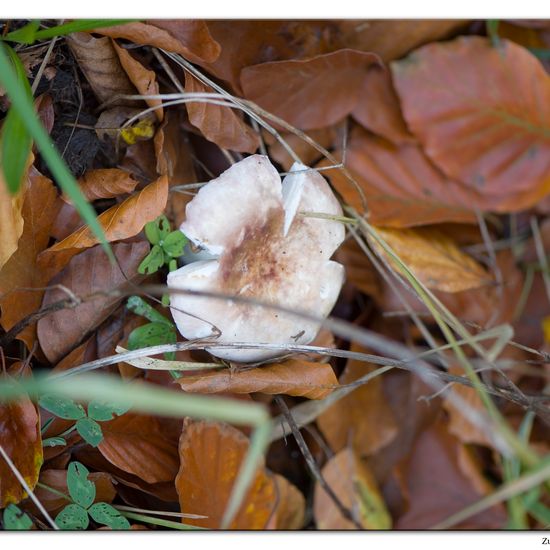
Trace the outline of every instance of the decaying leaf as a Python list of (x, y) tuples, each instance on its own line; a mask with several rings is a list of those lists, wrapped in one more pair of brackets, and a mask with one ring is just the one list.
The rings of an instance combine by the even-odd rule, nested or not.
[(87, 171), (78, 181), (80, 189), (88, 201), (92, 201), (104, 198), (113, 198), (125, 194), (131, 193), (139, 182), (129, 173), (120, 169), (104, 168), (102, 169), (96, 169)]
[[(45, 355), (53, 364), (80, 343), (87, 333), (98, 326), (116, 307), (122, 297), (102, 295), (101, 292), (114, 289), (137, 276), (137, 268), (150, 249), (147, 242), (138, 242), (129, 244), (121, 243), (114, 245), (113, 250), (119, 265), (112, 265), (101, 246), (93, 247), (73, 258), (67, 266), (51, 281), (49, 285), (61, 285), (69, 289), (72, 293), (86, 300), (75, 308), (61, 309), (40, 319), (37, 326), (38, 338)], [(42, 305), (45, 306), (68, 298), (67, 293), (57, 286), (46, 291)], [(90, 296), (99, 293), (94, 297)]]
[(278, 499), (275, 514), (275, 528), (279, 530), (296, 530), (300, 529), (304, 526), (306, 501), (302, 493), (291, 483), (283, 476), (276, 474), (274, 475), (276, 486)]
[(462, 182), (482, 197), (477, 207), (504, 212), (516, 211), (533, 205), (550, 191), (550, 77), (537, 59), (525, 49), (504, 39), (498, 48), (493, 47), (488, 39), (477, 37), (462, 37), (452, 42), (430, 44), (416, 51), (403, 61), (392, 64), (393, 79), (401, 101), (405, 118), (410, 129), (420, 141), (431, 160), (451, 178)]
[(104, 438), (99, 446), (99, 451), (111, 463), (122, 470), (137, 476), (148, 483), (156, 483), (174, 480), (178, 470), (178, 439), (179, 433), (176, 429), (180, 423), (173, 420), (158, 418), (129, 412), (110, 421), (101, 423)]
[[(163, 211), (166, 205), (168, 194), (168, 187), (167, 178), (163, 176), (157, 180), (119, 204), (112, 207), (101, 214), (98, 218), (108, 241), (117, 241), (132, 237), (139, 233), (147, 222), (155, 220)], [(88, 226), (83, 226), (62, 241), (57, 243), (40, 254), (39, 261), (40, 268), (48, 272), (51, 276), (64, 267), (71, 258), (82, 251), (98, 244), (98, 240)]]
[[(460, 250), (452, 239), (434, 228), (396, 229), (377, 227), (376, 232), (424, 285), (431, 289), (454, 293), (491, 284), (491, 280), (486, 271), (471, 257)], [(383, 249), (381, 245), (372, 239), (371, 241), (376, 250), (386, 257), (400, 274), (400, 269)]]
[(323, 399), (337, 386), (338, 382), (330, 365), (326, 363), (311, 362), (293, 359), (289, 359), (280, 363), (270, 364), (239, 372), (231, 372), (227, 369), (217, 372), (210, 372), (199, 375), (180, 378), (178, 382), (184, 391), (202, 393), (248, 393), (259, 392), (269, 394), (282, 394), (306, 397), (310, 399)]
[[(363, 81), (369, 68), (379, 62), (377, 55), (348, 49), (343, 50), (302, 60), (276, 61), (244, 68), (241, 73), (241, 82), (245, 97), (253, 101), (266, 110), (278, 116), (292, 125), (304, 130), (321, 128), (337, 122), (352, 112), (359, 100), (359, 95)], [(324, 93), (318, 94), (321, 87)]]
[[(353, 390), (353, 392), (338, 401), (317, 418), (317, 423), (322, 433), (334, 452), (338, 452), (345, 447), (352, 446), (357, 455), (361, 457), (373, 454), (386, 445), (394, 438), (397, 432), (397, 426), (392, 412), (383, 391), (381, 377), (376, 377), (367, 383)], [(372, 371), (374, 367), (363, 362), (348, 360), (346, 368), (339, 381), (341, 385), (349, 384)], [(359, 346), (355, 345), (350, 350), (365, 353), (368, 352)]]
[[(249, 440), (237, 429), (225, 424), (202, 421), (198, 421), (185, 426), (180, 439), (179, 449), (180, 457), (180, 469), (176, 478), (176, 488), (178, 492), (181, 512), (209, 516), (205, 519), (182, 519), (182, 522), (212, 529), (219, 529), (224, 512), (241, 465), (249, 446)], [(276, 491), (274, 478), (269, 476), (261, 464), (238, 512), (229, 529), (261, 529), (265, 528), (276, 507)]]
[[(258, 149), (260, 141), (259, 136), (242, 119), (241, 113), (237, 109), (196, 100), (186, 104), (190, 122), (199, 129), (205, 138), (223, 148), (235, 151), (253, 153)], [(208, 93), (213, 91), (187, 72), (185, 79), (185, 93)]]
[[(366, 465), (354, 453), (351, 449), (345, 448), (329, 460), (322, 470), (323, 476), (343, 505), (347, 507), (363, 529), (390, 529), (392, 522), (374, 477)], [(354, 523), (343, 517), (333, 501), (317, 481), (315, 488), (314, 507), (314, 515), (318, 529), (355, 529)]]
[[(43, 460), (42, 441), (40, 431), (40, 419), (36, 408), (29, 398), (25, 396), (16, 401), (0, 404), (0, 444), (31, 490), (36, 486)], [(0, 509), (11, 503), (18, 503), (28, 495), (4, 459), (0, 456)], [(0, 381), (14, 383), (14, 379), (5, 374)]]
[(3, 175), (3, 171), (0, 169), (0, 232), (1, 236), (0, 243), (0, 270), (17, 249), (19, 239), (23, 232), (24, 220), (22, 212), (25, 194), (25, 186), (23, 185), (16, 195), (11, 196), (9, 192)]

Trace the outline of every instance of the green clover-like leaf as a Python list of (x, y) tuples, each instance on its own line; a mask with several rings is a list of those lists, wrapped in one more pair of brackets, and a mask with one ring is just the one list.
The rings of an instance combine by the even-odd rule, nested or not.
[(127, 308), (136, 314), (145, 318), (152, 322), (164, 323), (172, 327), (173, 327), (173, 323), (167, 318), (156, 310), (139, 296), (131, 296), (127, 302)]
[(124, 406), (113, 403), (108, 403), (97, 400), (92, 400), (88, 406), (88, 417), (96, 421), (107, 421), (112, 419), (116, 416), (120, 416), (129, 410), (131, 407), (124, 405)]
[[(128, 339), (128, 349), (133, 350), (158, 345), (174, 343), (177, 341), (177, 336), (173, 325), (159, 322), (152, 322), (138, 327), (131, 332)], [(166, 360), (174, 360), (176, 356), (174, 352), (164, 353)]]
[(55, 517), (55, 522), (61, 530), (85, 530), (89, 524), (88, 512), (81, 506), (77, 504), (69, 504)]
[(76, 426), (77, 431), (86, 442), (92, 446), (96, 447), (100, 444), (103, 439), (103, 433), (99, 424), (94, 420), (90, 418), (84, 418), (77, 421)]
[(69, 464), (67, 472), (67, 484), (70, 496), (74, 502), (84, 508), (88, 508), (94, 501), (96, 494), (96, 488), (94, 483), (88, 479), (89, 471), (84, 465), (79, 462), (75, 461)]
[(71, 399), (67, 397), (49, 394), (46, 394), (39, 398), (39, 405), (46, 410), (63, 419), (76, 420), (86, 417), (86, 413), (84, 409), (81, 405), (76, 403)]
[(66, 445), (66, 440), (62, 437), (53, 437), (45, 439), (42, 442), (42, 446), (45, 447), (53, 447), (57, 446)]
[(140, 264), (137, 271), (141, 274), (153, 274), (164, 265), (165, 261), (164, 253), (160, 245), (156, 244), (152, 247), (150, 252), (143, 260)]
[(172, 258), (176, 258), (182, 255), (184, 248), (188, 241), (187, 237), (180, 231), (176, 230), (168, 234), (164, 240), (163, 240), (161, 245), (165, 253)]
[(29, 516), (15, 505), (10, 503), (5, 509), (3, 515), (3, 526), (5, 530), (30, 530), (33, 524)]
[(110, 527), (114, 530), (126, 530), (130, 529), (130, 525), (127, 519), (117, 510), (112, 506), (104, 502), (100, 502), (91, 506), (88, 511), (93, 520), (96, 522)]

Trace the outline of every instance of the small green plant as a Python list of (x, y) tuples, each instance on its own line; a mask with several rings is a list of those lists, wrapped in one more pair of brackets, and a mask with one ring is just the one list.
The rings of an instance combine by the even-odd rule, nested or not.
[[(174, 323), (157, 311), (150, 305), (138, 296), (132, 296), (128, 299), (127, 308), (136, 314), (146, 318), (150, 322), (135, 329), (130, 333), (128, 340), (128, 349), (133, 350), (158, 345), (175, 343), (177, 340), (177, 333)], [(164, 354), (165, 360), (175, 360), (175, 352), (169, 352)]]
[(103, 433), (101, 427), (98, 422), (110, 420), (127, 412), (130, 407), (122, 406), (111, 403), (107, 403), (96, 400), (90, 401), (87, 412), (83, 406), (77, 403), (70, 398), (56, 395), (46, 394), (39, 399), (39, 403), (41, 407), (62, 419), (71, 420), (76, 420), (75, 425), (70, 428), (60, 436), (49, 438), (43, 441), (44, 446), (66, 445), (66, 441), (63, 437), (75, 429), (85, 441), (96, 448), (101, 442), (103, 438)]
[(9, 504), (5, 509), (3, 513), (3, 528), (6, 530), (30, 530), (33, 524), (33, 523), (29, 516), (14, 504)]
[(171, 272), (177, 269), (177, 258), (183, 254), (184, 248), (188, 241), (184, 234), (178, 230), (172, 231), (167, 217), (163, 215), (151, 222), (145, 224), (145, 233), (152, 246), (150, 253), (145, 257), (138, 268), (138, 272), (142, 274), (151, 274), (156, 272), (166, 264)]
[(127, 519), (117, 510), (112, 506), (104, 502), (94, 503), (96, 495), (96, 488), (94, 483), (88, 479), (89, 473), (88, 469), (80, 462), (74, 461), (69, 464), (67, 472), (67, 486), (72, 502), (64, 507), (54, 519), (61, 530), (85, 530), (89, 524), (89, 516), (97, 523), (119, 530), (127, 530), (131, 528)]

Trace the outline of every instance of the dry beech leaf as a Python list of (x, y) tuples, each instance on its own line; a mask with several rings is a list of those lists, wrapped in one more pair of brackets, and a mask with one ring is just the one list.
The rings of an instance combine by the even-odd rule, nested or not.
[[(37, 288), (46, 286), (48, 280), (43, 271), (36, 267), (37, 255), (45, 249), (49, 240), (51, 227), (59, 208), (56, 189), (50, 180), (31, 168), (26, 189), (23, 194), (24, 198), (22, 217), (25, 222), (19, 243), (19, 247), (0, 270), (0, 305), (2, 312), (0, 323), (6, 331), (13, 327), (19, 321), (39, 308), (42, 301), (42, 292), (29, 290), (16, 290), (20, 288)], [(31, 350), (36, 339), (36, 326), (32, 325), (25, 328), (18, 336)], [(9, 237), (0, 229), (2, 242)], [(0, 180), (0, 195), (4, 186)]]
[(400, 104), (392, 83), (390, 71), (384, 67), (378, 70), (371, 70), (365, 78), (359, 100), (355, 108), (352, 112), (352, 116), (363, 126), (372, 132), (387, 139), (396, 145), (400, 145), (416, 141), (409, 131), (403, 118), (401, 111)]
[[(156, 181), (150, 184), (141, 191), (131, 196), (121, 203), (112, 207), (100, 215), (98, 219), (105, 233), (107, 240), (111, 242), (125, 239), (137, 235), (147, 222), (155, 220), (164, 211), (168, 196), (168, 184), (166, 176), (162, 176)], [(87, 226), (83, 226), (62, 241), (57, 243), (40, 254), (38, 262), (41, 269), (45, 270), (51, 276), (64, 267), (71, 258), (83, 250), (98, 244), (98, 239)]]
[[(398, 428), (391, 409), (383, 392), (381, 377), (377, 377), (358, 387), (351, 393), (338, 401), (317, 418), (317, 424), (333, 451), (337, 452), (350, 444), (360, 457), (373, 454), (386, 445), (396, 436)], [(376, 369), (374, 367), (363, 362), (348, 360), (346, 368), (339, 381), (343, 385), (351, 383)], [(366, 349), (354, 344), (350, 350), (366, 353)]]
[[(239, 111), (232, 108), (208, 103), (201, 101), (192, 101), (186, 104), (189, 120), (193, 126), (197, 127), (206, 139), (225, 149), (240, 152), (254, 153), (258, 149), (260, 142), (259, 136), (242, 120), (242, 116)], [(213, 92), (210, 88), (200, 82), (187, 72), (185, 78), (185, 93), (202, 93)]]
[(481, 195), (481, 200), (472, 206), (504, 212), (520, 210), (534, 205), (550, 191), (550, 77), (536, 57), (523, 48), (503, 39), (500, 47), (494, 49), (488, 39), (477, 37), (462, 37), (452, 42), (430, 44), (413, 53), (406, 60), (392, 64), (393, 78), (408, 126), (420, 141), (431, 160), (450, 177), (460, 181)]
[[(119, 265), (112, 265), (101, 246), (94, 247), (73, 258), (70, 262), (49, 284), (54, 285), (61, 285), (69, 289), (78, 296), (85, 297), (91, 294), (114, 289), (130, 280), (135, 282), (138, 278), (137, 271), (138, 266), (149, 251), (149, 245), (147, 242), (121, 243), (112, 246)], [(40, 319), (37, 325), (38, 338), (44, 354), (52, 363), (56, 363), (76, 346), (88, 332), (95, 328), (110, 315), (122, 298), (113, 296), (99, 296), (84, 302), (75, 308), (59, 310)], [(67, 294), (57, 286), (46, 291), (42, 305), (46, 306), (57, 301), (67, 299)]]
[(210, 372), (199, 375), (182, 377), (177, 381), (184, 391), (200, 393), (246, 393), (259, 392), (269, 394), (281, 394), (305, 397), (311, 399), (322, 399), (329, 395), (338, 384), (333, 368), (327, 363), (309, 362), (301, 360), (289, 359), (280, 363), (270, 364), (237, 372), (231, 372), (227, 369), (217, 372)]
[(190, 61), (195, 63), (215, 61), (220, 54), (220, 46), (212, 37), (205, 22), (198, 20), (154, 20), (147, 23), (133, 22), (122, 25), (98, 28), (92, 32), (114, 38), (122, 38), (140, 45), (148, 45), (179, 54)]
[[(103, 472), (91, 472), (88, 478), (96, 486), (96, 494), (94, 502), (104, 502), (111, 503), (116, 496), (116, 492), (111, 475)], [(41, 472), (39, 482), (66, 495), (69, 495), (67, 483), (67, 470), (49, 469)], [(38, 486), (33, 493), (43, 505), (48, 512), (54, 514), (61, 510), (69, 501), (62, 497), (43, 487)], [(26, 507), (35, 513), (39, 513), (33, 502), (29, 499), (26, 503)]]
[[(346, 165), (365, 194), (368, 205), (369, 219), (373, 224), (391, 227), (407, 227), (445, 222), (475, 223), (476, 218), (471, 205), (479, 199), (477, 193), (447, 178), (433, 165), (419, 146), (412, 143), (396, 146), (359, 128), (355, 128), (349, 141), (346, 158)], [(342, 196), (344, 201), (361, 213), (364, 209), (357, 191), (340, 171), (332, 170), (326, 173), (333, 185)], [(327, 166), (329, 162), (323, 161), (319, 166)]]
[(365, 294), (375, 297), (381, 294), (382, 288), (379, 275), (376, 269), (354, 239), (346, 240), (334, 256), (336, 260), (344, 265), (346, 273), (346, 281), (354, 285), (359, 290)]
[[(373, 475), (368, 468), (351, 449), (345, 448), (330, 459), (322, 469), (322, 473), (327, 483), (345, 506), (354, 513), (362, 528), (369, 530), (373, 529), (378, 530), (391, 528), (391, 520)], [(331, 498), (317, 481), (315, 489), (313, 512), (317, 528), (323, 530), (339, 530), (356, 529), (355, 525), (349, 520), (343, 517)]]
[(13, 197), (9, 192), (3, 175), (3, 171), (0, 170), (0, 232), (1, 236), (0, 243), (0, 270), (18, 248), (18, 241), (23, 232), (24, 226), (24, 219), (22, 213), (26, 185), (23, 185), (17, 193)]
[[(440, 421), (421, 434), (410, 453), (398, 469), (398, 475), (404, 485), (403, 490), (409, 504), (409, 509), (397, 520), (396, 529), (428, 529), (453, 514), (476, 502), (491, 491), (490, 485), (481, 476), (472, 463), (472, 459), (463, 455), (464, 447), (448, 432), (445, 425)], [(504, 509), (499, 505), (477, 514), (454, 528), (466, 529), (503, 529), (506, 519)]]
[(245, 97), (253, 101), (266, 110), (278, 116), (292, 125), (305, 130), (320, 128), (336, 123), (352, 112), (359, 100), (363, 79), (371, 66), (380, 62), (375, 54), (348, 49), (344, 49), (331, 53), (317, 56), (307, 59), (269, 62), (244, 68), (241, 72), (241, 82)]
[[(36, 407), (26, 395), (16, 401), (0, 404), (0, 444), (32, 491), (36, 485), (43, 460), (42, 440), (40, 430), (40, 419)], [(0, 509), (11, 503), (18, 503), (27, 496), (25, 491), (4, 459), (0, 461)], [(13, 384), (14, 379), (4, 374), (3, 380)]]
[[(491, 278), (479, 263), (459, 249), (454, 241), (442, 232), (435, 228), (397, 229), (376, 227), (377, 233), (424, 285), (431, 289), (454, 293), (485, 286), (492, 283)], [(385, 257), (394, 267), (399, 274), (399, 268), (389, 257), (379, 244), (371, 239), (372, 246)]]
[(98, 448), (102, 455), (111, 463), (122, 470), (138, 477), (148, 483), (156, 483), (174, 480), (179, 467), (178, 452), (178, 445), (179, 427), (177, 433), (174, 427), (180, 423), (173, 420), (161, 419), (151, 416), (139, 415), (129, 412), (110, 421), (101, 423), (104, 438)]
[(138, 182), (131, 174), (123, 170), (116, 168), (106, 168), (102, 169), (96, 169), (87, 171), (78, 181), (80, 189), (87, 200), (91, 202), (98, 199), (114, 198), (120, 195), (131, 193), (135, 188)]
[[(176, 478), (176, 488), (178, 492), (181, 512), (209, 516), (205, 519), (181, 519), (185, 523), (211, 529), (219, 529), (235, 481), (249, 446), (249, 441), (244, 434), (235, 428), (225, 424), (205, 421), (198, 421), (185, 426), (180, 439), (179, 449), (180, 459), (180, 469)], [(264, 529), (273, 513), (277, 502), (275, 482), (261, 463), (239, 510), (229, 528), (244, 530)]]
[[(105, 37), (97, 38), (88, 33), (79, 32), (66, 36), (66, 41), (75, 57), (81, 70), (82, 70), (99, 101), (103, 103), (119, 95), (135, 94), (136, 90), (123, 69), (110, 39)], [(117, 100), (116, 104), (125, 103), (121, 100)]]
[[(159, 95), (159, 86), (156, 80), (156, 76), (155, 72), (147, 69), (124, 48), (120, 47), (113, 40), (113, 46), (122, 67), (130, 80), (140, 94), (145, 96), (150, 95)], [(163, 116), (162, 99), (144, 99), (149, 107), (155, 107), (160, 107), (154, 111), (159, 121), (163, 121)]]
[(284, 477), (278, 474), (274, 474), (278, 496), (277, 507), (275, 513), (275, 529), (280, 530), (299, 530), (304, 526), (305, 518), (305, 499), (302, 493), (291, 483)]

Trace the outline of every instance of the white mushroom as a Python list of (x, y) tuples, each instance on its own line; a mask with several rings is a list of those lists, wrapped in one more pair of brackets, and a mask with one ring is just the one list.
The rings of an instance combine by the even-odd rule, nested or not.
[[(328, 184), (320, 174), (296, 162), (283, 181), (266, 156), (252, 155), (236, 164), (203, 187), (186, 208), (186, 219), (180, 229), (194, 243), (214, 255), (216, 259), (191, 263), (169, 274), (167, 283), (170, 288), (207, 291), (246, 297), (323, 317), (327, 316), (333, 308), (343, 283), (344, 270), (342, 265), (329, 259), (344, 239), (345, 230), (341, 223), (332, 220), (295, 215), (303, 211), (342, 216), (341, 207)], [(187, 339), (205, 338), (221, 331), (218, 343), (310, 343), (320, 328), (319, 324), (259, 306), (203, 297), (171, 294), (171, 311), (179, 331)], [(283, 351), (212, 347), (208, 351), (219, 357), (235, 361), (256, 361), (280, 355)]]

